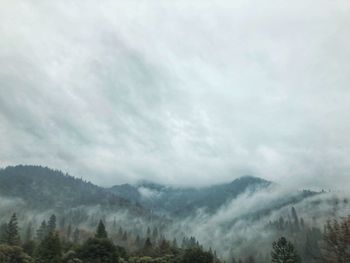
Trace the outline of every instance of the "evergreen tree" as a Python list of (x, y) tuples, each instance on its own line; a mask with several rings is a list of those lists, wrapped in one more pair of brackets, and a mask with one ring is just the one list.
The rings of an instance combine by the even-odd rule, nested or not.
[(43, 221), (42, 222), (38, 230), (37, 231), (37, 238), (40, 242), (41, 241), (46, 237), (47, 233), (47, 225), (45, 220)]
[(0, 262), (3, 263), (33, 263), (33, 259), (25, 253), (23, 251), (20, 247), (16, 246), (2, 245), (0, 245)]
[(50, 233), (54, 233), (56, 230), (56, 217), (54, 214), (50, 216), (47, 227), (47, 232)]
[(73, 234), (73, 242), (76, 244), (78, 244), (80, 240), (80, 232), (78, 228), (76, 228)]
[(108, 237), (107, 232), (105, 228), (105, 226), (102, 221), (103, 220), (100, 220), (96, 231), (95, 237), (98, 238), (106, 238)]
[(299, 221), (296, 210), (293, 206), (291, 210), (292, 214), (293, 220), (295, 230), (298, 231), (300, 230), (300, 226)]
[(19, 245), (20, 241), (20, 239), (18, 231), (18, 224), (16, 214), (14, 213), (11, 218), (8, 224), (7, 223), (6, 239), (6, 243), (11, 246)]
[(159, 245), (159, 249), (161, 253), (161, 254), (165, 254), (169, 252), (170, 250), (170, 245), (168, 241), (164, 239), (162, 239)]
[(299, 263), (300, 259), (293, 245), (290, 241), (287, 241), (285, 237), (281, 237), (278, 241), (273, 242), (273, 249), (271, 253), (272, 261), (272, 263)]
[(175, 238), (174, 237), (172, 244), (173, 247), (176, 248), (178, 247), (177, 243), (177, 239)]
[(33, 231), (31, 222), (29, 222), (27, 226), (27, 229), (26, 229), (24, 241), (27, 242), (31, 240), (32, 240), (33, 237), (32, 234)]
[(123, 234), (123, 230), (122, 227), (119, 227), (118, 233), (118, 237), (121, 238)]
[(140, 246), (140, 236), (138, 235), (137, 234), (135, 242), (136, 246)]
[(127, 232), (125, 231), (122, 237), (122, 241), (125, 241), (123, 242), (127, 241), (128, 237)]
[(0, 244), (5, 243), (6, 243), (7, 239), (7, 223), (4, 223), (0, 225)]
[(203, 251), (201, 248), (197, 247), (194, 247), (186, 249), (182, 259), (182, 263), (212, 263), (214, 259), (213, 255), (211, 253)]
[(153, 230), (152, 236), (153, 240), (156, 240), (158, 237), (158, 230), (156, 226)]
[(153, 245), (150, 238), (148, 237), (147, 237), (144, 244), (143, 249), (142, 248), (141, 252), (143, 256), (154, 256), (155, 252), (153, 249)]
[(151, 236), (151, 230), (149, 226), (147, 229), (146, 236), (149, 237)]
[(35, 254), (36, 254), (36, 262), (39, 263), (60, 263), (61, 261), (61, 245), (58, 233), (54, 233), (50, 232), (40, 243)]
[(327, 223), (325, 226), (323, 240), (322, 253), (322, 257), (324, 260), (324, 262), (329, 262), (346, 263), (350, 262), (350, 216), (349, 216), (340, 222), (336, 221), (338, 220), (333, 220), (333, 222), (329, 221)]
[(114, 216), (113, 223), (112, 228), (113, 226), (113, 233), (116, 233), (114, 231), (116, 231), (117, 227), (116, 219)]
[(66, 237), (69, 242), (71, 235), (72, 231), (72, 227), (71, 224), (69, 224), (67, 229), (66, 236)]
[(80, 258), (84, 261), (82, 262), (93, 263), (118, 263), (119, 259), (118, 252), (116, 247), (109, 239), (105, 238), (98, 238), (94, 237), (96, 238), (91, 238), (86, 241), (81, 248), (78, 254), (79, 254), (79, 258)]

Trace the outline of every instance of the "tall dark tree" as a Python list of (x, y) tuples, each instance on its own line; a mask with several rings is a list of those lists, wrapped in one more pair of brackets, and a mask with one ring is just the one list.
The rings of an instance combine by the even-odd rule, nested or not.
[(0, 262), (3, 263), (33, 263), (33, 259), (25, 253), (23, 251), (20, 247), (16, 246), (2, 245), (0, 245)]
[(33, 239), (33, 233), (32, 224), (30, 221), (27, 226), (27, 228), (25, 234), (24, 241), (27, 242)]
[(118, 233), (118, 237), (121, 238), (123, 234), (123, 230), (122, 227), (119, 227)]
[(128, 238), (127, 232), (125, 231), (122, 237), (122, 241), (126, 242)]
[(291, 210), (293, 220), (294, 228), (297, 231), (301, 230), (300, 229), (300, 225), (298, 216), (295, 208), (293, 206)]
[(187, 249), (186, 249), (181, 262), (184, 263), (212, 263), (214, 259), (213, 255), (210, 253), (202, 250), (201, 248), (197, 247), (192, 247)]
[(97, 238), (108, 238), (108, 235), (106, 230), (105, 227), (104, 222), (103, 224), (102, 220), (100, 220), (96, 231), (95, 236)]
[(37, 238), (40, 242), (41, 241), (46, 237), (47, 233), (47, 225), (45, 220), (43, 221), (42, 222), (38, 230), (37, 231)]
[(322, 256), (323, 262), (329, 263), (334, 262), (341, 263), (350, 262), (350, 217), (346, 218), (339, 222), (336, 220), (328, 221), (325, 227), (324, 232), (322, 251)]
[(156, 226), (153, 230), (152, 235), (153, 240), (156, 240), (158, 237), (158, 229)]
[(54, 214), (50, 216), (47, 227), (47, 232), (50, 233), (54, 233), (56, 230), (56, 217)]
[(8, 224), (7, 223), (6, 239), (6, 243), (11, 246), (19, 245), (20, 241), (19, 233), (18, 230), (18, 226), (17, 217), (15, 213), (14, 213), (11, 218)]
[(78, 228), (77, 227), (74, 231), (73, 236), (73, 242), (76, 244), (78, 244), (80, 240), (80, 232)]
[(70, 223), (67, 228), (66, 235), (67, 240), (69, 241), (71, 237), (72, 231), (72, 227)]
[(119, 257), (118, 252), (116, 247), (109, 239), (105, 238), (98, 238), (94, 237), (96, 238), (91, 238), (89, 239), (84, 243), (79, 251), (79, 257), (84, 261), (82, 262), (91, 263), (118, 263), (119, 261)]
[(4, 223), (0, 225), (0, 244), (5, 243), (6, 243), (7, 239), (7, 223)]
[(298, 263), (300, 262), (300, 258), (295, 249), (292, 243), (285, 238), (286, 237), (282, 237), (277, 241), (273, 242), (273, 249), (271, 253), (272, 263)]
[(39, 245), (35, 254), (36, 254), (36, 262), (39, 263), (48, 263), (46, 262), (55, 263), (60, 263), (62, 254), (61, 251), (61, 245), (58, 233), (53, 233), (51, 232), (41, 241)]

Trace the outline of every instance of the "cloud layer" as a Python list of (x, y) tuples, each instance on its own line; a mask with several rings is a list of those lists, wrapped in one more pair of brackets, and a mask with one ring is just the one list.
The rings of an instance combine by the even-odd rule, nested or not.
[(350, 123), (348, 119), (350, 95), (350, 49), (350, 3), (346, 1), (293, 1), (289, 3), (270, 1), (226, 1), (216, 2), (180, 1), (171, 4), (160, 1), (34, 1), (13, 1), (1, 0), (0, 16), (0, 165), (27, 164), (39, 164), (61, 169), (103, 185), (148, 179), (159, 182), (181, 185), (204, 185), (226, 181), (245, 174), (251, 174), (284, 183), (307, 186), (344, 188), (349, 181), (350, 155)]

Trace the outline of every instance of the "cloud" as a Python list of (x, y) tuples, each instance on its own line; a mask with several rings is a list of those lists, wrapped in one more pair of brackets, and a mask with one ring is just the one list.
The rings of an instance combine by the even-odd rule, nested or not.
[[(169, 236), (176, 236), (178, 240), (181, 240), (183, 235), (190, 236), (194, 236), (207, 248), (215, 248), (218, 254), (227, 260), (234, 254), (237, 258), (258, 252), (264, 255), (266, 251), (270, 251), (272, 242), (281, 236), (281, 232), (267, 226), (271, 222), (277, 222), (281, 217), (285, 220), (291, 219), (291, 208), (295, 206), (299, 219), (303, 218), (306, 226), (310, 228), (317, 227), (322, 230), (327, 220), (343, 218), (348, 215), (349, 205), (347, 191), (323, 193), (298, 200), (300, 196), (301, 192), (291, 192), (289, 187), (282, 187), (275, 185), (255, 192), (247, 192), (240, 195), (223, 206), (214, 214), (209, 214), (199, 208), (195, 216), (190, 216), (182, 220), (176, 220), (169, 229)], [(293, 198), (295, 202), (290, 202)]]
[(147, 199), (151, 199), (159, 196), (161, 193), (155, 190), (150, 189), (146, 187), (140, 187), (139, 186), (138, 191), (141, 195), (143, 198)]
[(127, 2), (123, 1), (45, 2), (4, 0), (0, 12), (0, 166), (24, 163), (46, 165), (64, 170), (102, 185), (136, 181), (142, 179), (179, 185), (205, 185), (227, 181), (244, 174), (252, 174), (287, 184), (322, 187), (345, 188), (350, 166), (350, 124), (346, 121), (350, 106), (349, 73), (350, 41), (348, 12), (350, 8), (348, 1), (304, 1), (284, 3), (249, 1), (223, 1), (219, 3), (210, 2), (182, 1), (166, 4), (160, 1)]

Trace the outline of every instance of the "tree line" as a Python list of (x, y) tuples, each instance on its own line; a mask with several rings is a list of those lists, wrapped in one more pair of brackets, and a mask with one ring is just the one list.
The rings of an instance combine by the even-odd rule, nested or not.
[[(17, 217), (14, 213), (8, 222), (0, 226), (0, 263), (117, 263), (121, 262), (140, 263), (154, 262), (193, 263), (225, 263), (218, 258), (214, 249), (205, 250), (194, 237), (184, 237), (180, 245), (176, 239), (170, 240), (166, 239), (159, 229), (148, 227), (144, 236), (137, 235), (135, 236), (119, 227), (118, 231), (115, 221), (111, 228), (117, 230), (111, 236), (106, 228), (105, 222), (101, 219), (97, 224), (96, 229), (93, 233), (67, 225), (64, 230), (57, 227), (57, 220), (55, 215), (51, 215), (48, 220), (43, 220), (34, 235), (30, 222), (21, 237)], [(315, 230), (311, 231), (298, 219), (295, 209), (292, 208), (292, 222), (284, 222), (283, 218), (275, 222), (270, 222), (269, 227), (280, 227), (280, 233), (291, 230), (295, 233), (307, 232), (303, 252), (299, 243), (282, 236), (272, 243), (268, 261), (274, 263), (299, 263), (303, 262), (350, 263), (350, 216), (340, 220), (334, 219), (327, 222), (324, 227), (323, 234)], [(266, 258), (250, 255), (243, 259), (231, 258), (229, 263), (245, 263), (266, 262)]]

